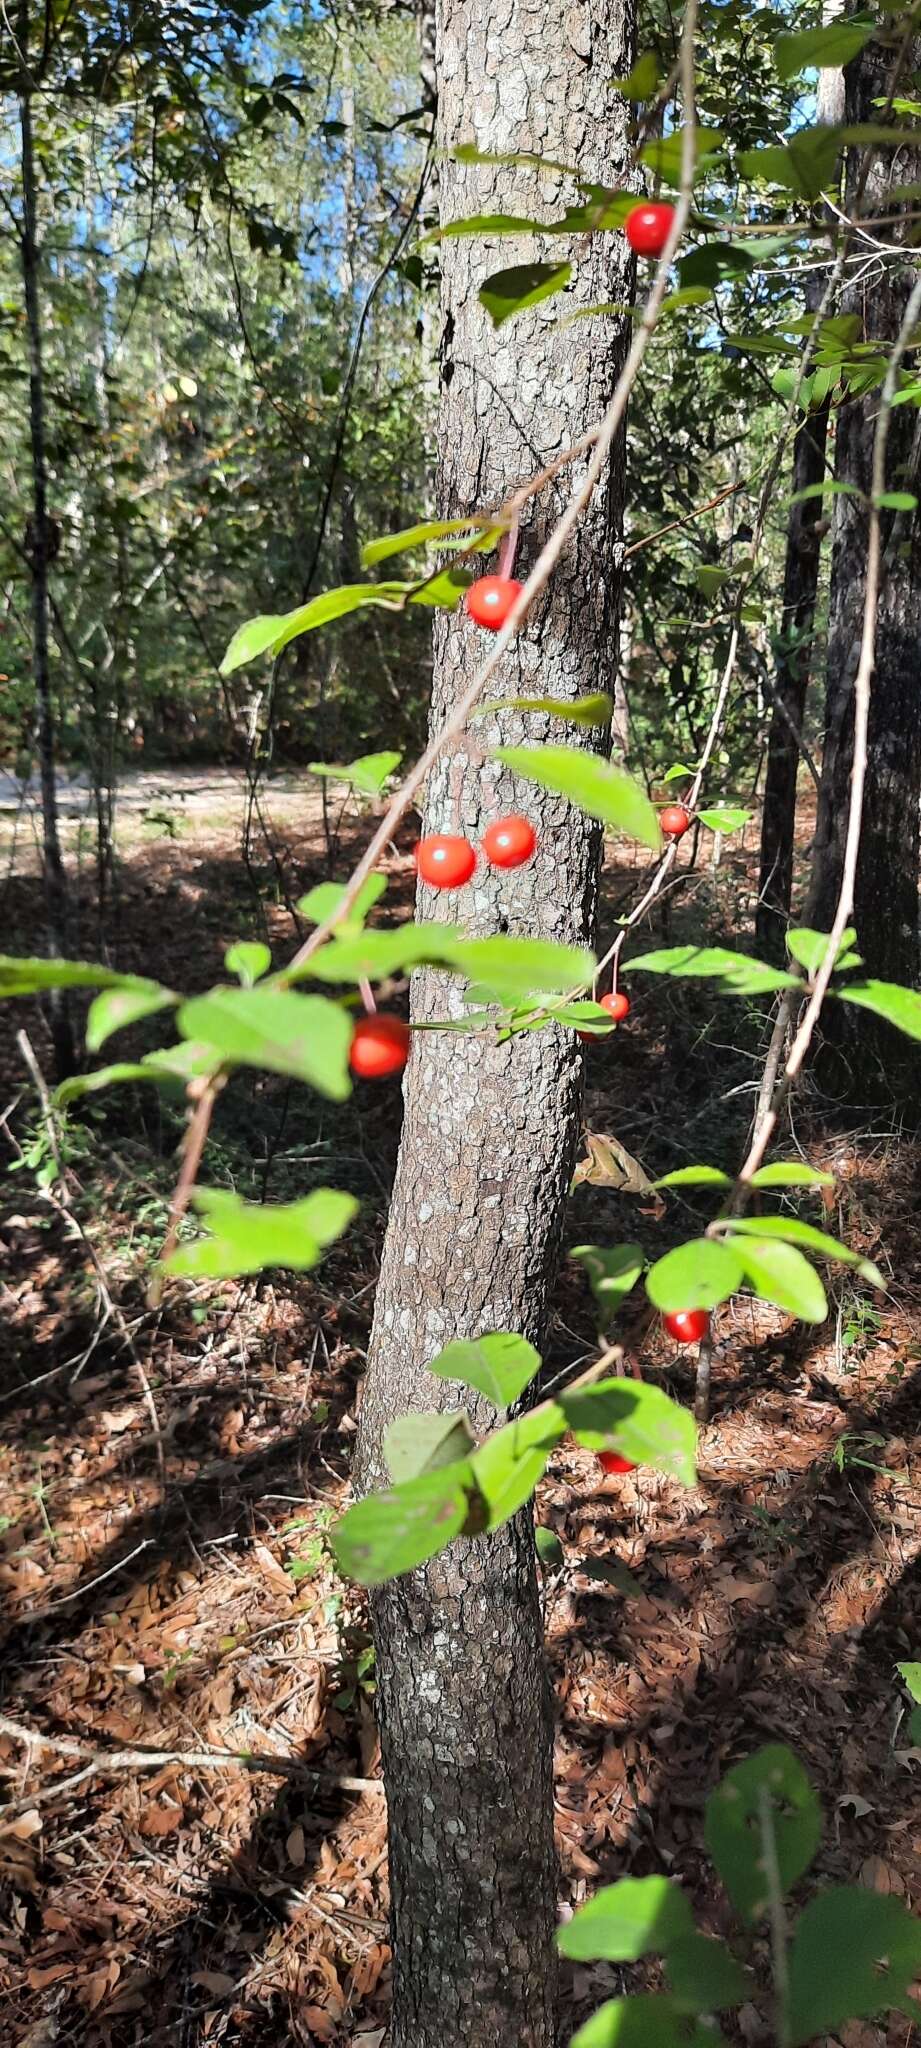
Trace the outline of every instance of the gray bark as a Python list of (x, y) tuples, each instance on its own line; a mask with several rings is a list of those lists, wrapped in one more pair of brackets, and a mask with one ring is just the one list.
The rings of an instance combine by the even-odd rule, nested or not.
[[(544, 1662), (530, 1509), (491, 1537), (469, 1540), (373, 1596), (382, 1746), (388, 1797), (395, 1971), (391, 2048), (549, 2048), (554, 2038), (556, 1877), (552, 1824), (552, 1715)], [(358, 1476), (363, 1487), (383, 1477), (382, 1432), (396, 1413), (455, 1404), (461, 1393), (429, 1377), (427, 1363), (450, 1338), (510, 1328), (541, 1344), (579, 1124), (583, 1050), (572, 1032), (554, 1027), (496, 1047), (486, 1035), (418, 1034), (407, 1071), (405, 1123), (382, 1265), (360, 1424)], [(486, 275), (535, 253), (522, 242), (445, 241), (437, 508), (447, 516), (495, 505), (602, 414), (623, 357), (625, 338), (607, 317), (561, 325), (559, 300), (525, 314), (495, 334), (476, 294)], [(586, 176), (616, 185), (628, 174), (628, 116), (609, 83), (631, 63), (633, 20), (621, 0), (588, 10), (560, 0), (506, 0), (491, 10), (476, 0), (441, 0), (437, 45), (439, 137), (444, 150), (465, 139), (488, 151), (536, 151), (577, 164)], [(457, 745), (440, 760), (426, 790), (424, 829), (478, 834), (509, 808), (525, 810), (540, 832), (535, 862), (504, 877), (481, 864), (467, 890), (447, 898), (420, 887), (417, 916), (463, 922), (473, 933), (513, 932), (583, 942), (593, 937), (600, 837), (582, 815)], [(612, 689), (615, 680), (621, 449), (548, 591), (505, 661), (489, 697)], [(573, 193), (552, 176), (441, 159), (442, 220), (499, 208), (551, 217)], [(439, 729), (488, 642), (462, 613), (436, 619), (432, 730)], [(633, 283), (622, 237), (607, 235), (577, 248), (576, 304), (625, 299)], [(608, 736), (508, 710), (476, 724), (478, 743), (554, 740), (598, 748)], [(415, 977), (411, 1009), (416, 1024), (462, 1014), (461, 994), (448, 978), (430, 971)], [(525, 522), (516, 573), (531, 563), (572, 481), (542, 496)], [(480, 1402), (474, 1420), (487, 1428), (493, 1413)]]
[[(43, 875), (47, 949), (53, 957), (66, 954), (68, 896), (59, 835), (55, 766), (55, 726), (49, 662), (49, 605), (48, 564), (55, 532), (49, 517), (41, 306), (37, 228), (36, 175), (31, 102), (35, 82), (29, 66), (27, 5), (22, 5), (17, 16), (20, 66), (19, 111), (23, 220), (20, 247), (28, 348), (32, 507), (29, 536), (35, 706), (43, 823)], [(64, 991), (51, 991), (47, 1005), (57, 1079), (64, 1079), (74, 1069), (75, 1058), (69, 1006)]]
[[(918, 972), (919, 799), (921, 795), (921, 697), (917, 685), (921, 654), (921, 525), (916, 512), (882, 514), (884, 555), (869, 726), (868, 765), (855, 905), (858, 944), (871, 974), (911, 984)], [(853, 691), (861, 638), (869, 524), (862, 500), (842, 495), (834, 499), (832, 568), (822, 781), (807, 922), (828, 930), (840, 891), (854, 735)], [(860, 1096), (898, 1093), (901, 1040), (869, 1019), (830, 1005), (822, 1025), (833, 1052), (825, 1067), (826, 1078)], [(853, 286), (844, 296), (842, 311), (860, 313), (865, 335), (885, 345), (896, 337), (917, 271), (918, 252), (906, 247), (903, 261), (889, 259), (870, 285)], [(869, 494), (879, 393), (875, 390), (839, 407), (834, 474)], [(886, 488), (918, 492), (919, 418), (913, 407), (898, 407), (891, 413)], [(847, 70), (847, 117), (851, 122), (874, 119), (873, 99), (885, 92), (890, 56), (870, 46)], [(874, 161), (862, 203), (872, 215), (893, 211), (885, 193), (890, 182), (918, 178), (918, 153), (883, 151)], [(850, 200), (859, 166), (856, 156), (847, 179)], [(915, 1091), (913, 1056), (904, 1080)]]

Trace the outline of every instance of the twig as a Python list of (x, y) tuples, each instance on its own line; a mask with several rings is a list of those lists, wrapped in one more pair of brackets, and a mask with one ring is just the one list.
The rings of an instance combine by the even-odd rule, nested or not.
[(321, 1785), (354, 1793), (384, 1793), (383, 1780), (330, 1773), (318, 1770), (296, 1758), (276, 1757), (268, 1753), (208, 1748), (185, 1750), (149, 1748), (144, 1746), (115, 1750), (96, 1749), (73, 1738), (51, 1736), (0, 1715), (0, 1733), (33, 1748), (42, 1748), (83, 1762), (85, 1767), (74, 1777), (51, 1783), (40, 1792), (39, 1798), (53, 1798), (91, 1776), (136, 1771), (157, 1770), (172, 1763), (189, 1770), (238, 1768), (281, 1777), (308, 1778)]
[[(167, 1230), (160, 1261), (162, 1267), (176, 1248), (179, 1228), (193, 1191), (217, 1096), (227, 1077), (219, 1071), (200, 1087), (198, 1098), (184, 1141), (180, 1174), (170, 1202)], [(150, 1307), (157, 1307), (162, 1291), (162, 1274), (155, 1276), (147, 1293)]]
[(789, 1982), (786, 1920), (769, 1789), (761, 1785), (758, 1794), (758, 1804), (761, 1845), (761, 1865), (767, 1887), (776, 2014), (776, 2048), (789, 2048), (790, 2040), (788, 2005)]

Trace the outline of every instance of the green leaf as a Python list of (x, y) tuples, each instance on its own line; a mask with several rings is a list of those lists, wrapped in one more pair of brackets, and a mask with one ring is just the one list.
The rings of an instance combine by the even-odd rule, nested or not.
[(535, 262), (516, 266), (492, 274), (479, 289), (478, 297), (497, 328), (527, 308), (535, 305), (564, 290), (572, 278), (572, 265), (568, 262), (558, 264)]
[(676, 1942), (683, 1941), (695, 1933), (691, 1904), (675, 1882), (659, 1875), (638, 1879), (626, 1878), (599, 1891), (557, 1931), (557, 1946), (562, 1954), (577, 1961), (634, 1962), (649, 1954), (662, 1955)]
[(897, 1663), (896, 1667), (912, 1699), (921, 1705), (921, 1661)]
[(449, 963), (455, 971), (466, 975), (471, 982), (489, 990), (494, 998), (509, 1000), (535, 993), (565, 993), (591, 984), (596, 968), (595, 956), (586, 949), (562, 945), (549, 940), (496, 936), (480, 939), (462, 940), (453, 947), (453, 956)]
[(775, 144), (763, 145), (740, 153), (738, 159), (740, 169), (747, 178), (780, 184), (797, 196), (815, 200), (833, 176), (845, 131), (831, 127), (802, 128), (789, 137), (786, 145)]
[(910, 1987), (921, 1972), (921, 1924), (898, 1898), (846, 1886), (826, 1890), (808, 1903), (797, 1922), (789, 1957), (788, 2023), (793, 2047), (838, 2030), (847, 2019), (870, 2018), (895, 2007), (917, 2024), (921, 2018), (921, 2005), (909, 1996)]
[(544, 1571), (554, 1571), (562, 1568), (565, 1564), (565, 1553), (562, 1543), (554, 1531), (544, 1525), (537, 1525), (535, 1529), (535, 1544), (540, 1565)]
[(341, 938), (336, 933), (296, 971), (298, 979), (310, 976), (333, 982), (356, 982), (361, 979), (384, 980), (422, 964), (439, 965), (474, 982), (486, 984), (498, 999), (523, 997), (533, 992), (561, 992), (591, 984), (595, 969), (595, 956), (586, 950), (535, 939), (495, 937), (467, 940), (456, 927), (434, 924), (407, 924), (390, 931), (368, 931)]
[(331, 1531), (331, 1543), (341, 1571), (365, 1586), (379, 1585), (421, 1564), (452, 1542), (464, 1530), (475, 1489), (473, 1470), (469, 1458), (382, 1491), (372, 1493), (351, 1507)]
[(229, 643), (220, 666), (220, 673), (225, 676), (268, 651), (285, 628), (287, 622), (294, 614), (283, 615), (260, 615), (247, 622), (235, 632)]
[(690, 2019), (685, 2003), (676, 1998), (652, 1993), (610, 2000), (600, 2007), (572, 2038), (569, 2048), (724, 2048), (724, 2038), (713, 2023), (704, 2018)]
[(730, 1950), (722, 1943), (694, 1931), (685, 1938), (669, 1945), (665, 1955), (665, 1970), (673, 1995), (693, 2011), (703, 2013), (722, 2010), (742, 2003), (752, 1995), (752, 1981)]
[(720, 982), (726, 995), (749, 996), (799, 986), (798, 978), (775, 969), (754, 958), (722, 948), (684, 945), (642, 955), (630, 961), (630, 969), (684, 978), (697, 977), (714, 979)]
[(808, 1166), (798, 1161), (790, 1162), (775, 1162), (757, 1170), (751, 1177), (751, 1186), (757, 1188), (827, 1186), (835, 1186), (835, 1175)]
[[(681, 185), (683, 145), (683, 131), (679, 129), (665, 137), (648, 142), (639, 152), (639, 161), (649, 167), (655, 176), (665, 183), (676, 188)], [(694, 144), (695, 166), (693, 180), (695, 184), (707, 175), (712, 167), (710, 160), (722, 147), (724, 138), (720, 130), (699, 128), (695, 129)]]
[(654, 51), (640, 53), (627, 76), (612, 79), (615, 89), (628, 99), (639, 102), (648, 99), (656, 93), (661, 75), (658, 56)]
[(558, 1395), (558, 1405), (577, 1442), (590, 1450), (615, 1450), (636, 1465), (643, 1465), (663, 1472), (690, 1486), (696, 1483), (696, 1429), (692, 1416), (655, 1385), (629, 1380), (611, 1379)]
[(666, 1254), (653, 1265), (646, 1277), (646, 1291), (653, 1305), (665, 1313), (696, 1308), (714, 1309), (740, 1289), (743, 1277), (742, 1261), (736, 1250), (710, 1239), (700, 1238), (678, 1247)]
[(740, 829), (748, 822), (752, 814), (744, 809), (728, 807), (723, 807), (710, 810), (697, 811), (697, 818), (706, 828), (712, 831), (727, 834)]
[(840, 1000), (870, 1011), (904, 1034), (916, 1040), (921, 1039), (921, 994), (898, 984), (872, 979), (859, 983), (852, 983), (835, 991)]
[(224, 955), (224, 965), (228, 972), (236, 974), (244, 987), (250, 987), (270, 970), (272, 962), (271, 949), (261, 941), (239, 941), (232, 945)]
[(584, 811), (656, 851), (662, 847), (657, 815), (645, 792), (625, 771), (599, 756), (565, 746), (501, 747), (493, 751), (493, 758), (502, 761), (513, 773), (566, 797)]
[(679, 262), (678, 269), (682, 286), (706, 286), (712, 288), (725, 279), (748, 275), (755, 267), (755, 259), (740, 244), (712, 241), (692, 248)]
[(399, 751), (383, 751), (359, 757), (350, 763), (341, 765), (312, 761), (307, 764), (308, 772), (324, 778), (345, 782), (361, 793), (370, 796), (378, 796), (403, 757)]
[(358, 1211), (359, 1203), (350, 1194), (321, 1188), (291, 1205), (247, 1204), (229, 1190), (198, 1187), (191, 1197), (209, 1235), (181, 1244), (164, 1263), (164, 1270), (172, 1275), (202, 1278), (224, 1278), (255, 1273), (274, 1266), (300, 1271), (316, 1266), (326, 1248), (341, 1236)]
[(615, 1554), (608, 1557), (589, 1557), (582, 1560), (579, 1566), (581, 1573), (591, 1580), (612, 1587), (624, 1597), (642, 1597), (644, 1589), (640, 1581)]
[(454, 569), (427, 583), (424, 591), (411, 582), (381, 582), (339, 586), (282, 615), (264, 615), (247, 622), (231, 639), (220, 666), (220, 674), (225, 676), (269, 650), (276, 656), (294, 639), (366, 606), (382, 606), (389, 609), (401, 609), (407, 602), (420, 602), (454, 608), (471, 579)]
[(476, 1340), (457, 1340), (449, 1344), (430, 1363), (428, 1370), (441, 1379), (461, 1382), (481, 1393), (499, 1410), (516, 1402), (542, 1366), (540, 1355), (529, 1342), (519, 1335), (507, 1332), (485, 1334)]
[(714, 565), (702, 562), (696, 565), (695, 578), (698, 588), (705, 597), (711, 597), (717, 595), (727, 582), (732, 581), (734, 571)]
[(36, 994), (50, 989), (84, 986), (149, 990), (154, 984), (139, 977), (115, 972), (101, 965), (69, 961), (53, 957), (27, 958), (0, 955), (0, 999)]
[(807, 1322), (821, 1323), (827, 1318), (828, 1306), (824, 1288), (819, 1275), (797, 1248), (789, 1243), (752, 1237), (735, 1245), (743, 1261), (746, 1276), (753, 1290), (760, 1298), (773, 1303)]
[(372, 540), (363, 546), (361, 552), (362, 567), (370, 567), (400, 552), (407, 551), (450, 536), (468, 533), (482, 545), (489, 541), (494, 546), (504, 529), (486, 520), (468, 516), (456, 519), (423, 521), (401, 531)]
[(809, 1868), (819, 1843), (822, 1827), (820, 1803), (797, 1757), (784, 1745), (769, 1744), (730, 1770), (706, 1803), (705, 1842), (732, 1904), (747, 1923), (766, 1913), (768, 1901), (764, 1869), (762, 1824), (765, 1816), (772, 1831), (782, 1892), (786, 1893)]
[(61, 1083), (55, 1091), (53, 1099), (56, 1105), (63, 1107), (89, 1093), (94, 1093), (111, 1085), (140, 1081), (181, 1085), (177, 1075), (167, 1070), (159, 1071), (148, 1063), (119, 1062), (85, 1074), (73, 1076)]
[(865, 45), (877, 31), (877, 25), (867, 16), (853, 16), (846, 20), (837, 20), (823, 27), (809, 28), (779, 35), (775, 42), (774, 53), (778, 72), (782, 80), (788, 81), (804, 69), (823, 68), (842, 69)]
[(480, 706), (471, 714), (474, 718), (492, 715), (509, 710), (521, 710), (555, 716), (572, 723), (594, 727), (604, 727), (612, 716), (613, 700), (607, 693), (599, 692), (586, 694), (571, 700), (548, 696), (538, 697), (516, 696), (491, 701)]
[(668, 783), (674, 780), (692, 777), (697, 772), (695, 768), (679, 763), (675, 763), (668, 769), (663, 778), (664, 783)]
[(789, 506), (829, 496), (850, 495), (862, 498), (863, 494), (858, 487), (842, 479), (829, 479), (806, 486), (790, 495), (785, 502)]
[(707, 1165), (692, 1165), (672, 1171), (653, 1183), (656, 1189), (698, 1185), (728, 1187), (732, 1185), (731, 1177), (723, 1171)]
[(779, 1215), (754, 1218), (736, 1217), (728, 1220), (728, 1226), (734, 1234), (750, 1234), (763, 1238), (768, 1237), (804, 1246), (816, 1253), (854, 1267), (860, 1275), (876, 1287), (885, 1288), (886, 1283), (879, 1269), (873, 1262), (832, 1236), (797, 1218)]
[(908, 511), (916, 510), (919, 502), (917, 496), (908, 492), (896, 490), (880, 492), (872, 502), (880, 508)]
[(179, 1013), (179, 1028), (187, 1038), (213, 1046), (223, 1062), (265, 1069), (304, 1080), (334, 1100), (345, 1100), (352, 1090), (347, 1067), (353, 1027), (343, 1008), (323, 997), (298, 995), (265, 985), (253, 990), (216, 987), (206, 995), (184, 1003)]
[(491, 1530), (501, 1525), (530, 1498), (546, 1467), (550, 1454), (565, 1432), (566, 1424), (562, 1410), (556, 1402), (549, 1401), (507, 1423), (487, 1437), (472, 1456), (471, 1465), (481, 1502), (485, 1504), (484, 1527)]
[(571, 1257), (584, 1266), (594, 1296), (602, 1313), (602, 1328), (609, 1328), (623, 1303), (641, 1277), (645, 1263), (644, 1253), (638, 1244), (625, 1243), (609, 1248), (584, 1245), (574, 1248)]
[(399, 1417), (386, 1427), (383, 1437), (384, 1455), (391, 1478), (396, 1484), (456, 1463), (467, 1458), (474, 1445), (473, 1433), (466, 1412), (456, 1411), (447, 1413), (412, 1413)]
[[(787, 931), (786, 940), (787, 947), (793, 958), (812, 976), (817, 972), (825, 956), (830, 935), (807, 928), (792, 928)], [(856, 938), (855, 928), (848, 928), (843, 934), (837, 950), (836, 963), (853, 945)]]
[[(316, 925), (323, 923), (337, 913), (346, 891), (346, 884), (326, 882), (318, 884), (299, 900), (297, 907), (303, 916)], [(337, 926), (337, 932), (342, 936), (359, 934), (363, 928), (366, 915), (385, 893), (387, 886), (387, 879), (379, 873), (372, 873), (364, 881), (348, 914)]]
[(178, 1003), (180, 999), (170, 991), (153, 982), (136, 986), (106, 989), (93, 1000), (87, 1015), (86, 1032), (87, 1050), (97, 1051), (113, 1032)]

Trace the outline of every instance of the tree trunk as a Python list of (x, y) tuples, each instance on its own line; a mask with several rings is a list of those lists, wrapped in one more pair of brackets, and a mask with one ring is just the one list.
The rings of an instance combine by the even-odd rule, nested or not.
[[(29, 534), (35, 703), (43, 820), (43, 880), (48, 954), (59, 957), (66, 953), (68, 894), (59, 836), (56, 783), (55, 730), (49, 666), (49, 609), (48, 564), (54, 530), (48, 514), (48, 483), (45, 437), (44, 382), (37, 226), (36, 183), (31, 100), (34, 84), (28, 64), (28, 6), (19, 9), (18, 26), (21, 72), (19, 98), (23, 223), (20, 247), (25, 306), (29, 372), (32, 509)], [(69, 1006), (64, 991), (52, 991), (47, 1002), (56, 1076), (60, 1080), (74, 1071), (75, 1053)]]
[[(921, 654), (921, 529), (917, 513), (883, 512), (884, 557), (869, 724), (868, 767), (855, 901), (858, 943), (870, 974), (912, 984), (918, 971), (919, 796), (921, 792), (921, 697), (917, 685)], [(831, 925), (840, 889), (853, 752), (853, 688), (859, 653), (867, 562), (868, 524), (865, 503), (854, 495), (835, 497), (822, 782), (807, 922), (826, 931)], [(863, 1014), (856, 1023), (843, 1006), (830, 1006), (822, 1025), (835, 1057), (824, 1066), (824, 1078), (860, 1097), (899, 1094), (902, 1067), (908, 1087), (916, 1093), (915, 1061), (899, 1061), (905, 1042)], [(841, 310), (860, 313), (866, 336), (886, 347), (897, 335), (918, 266), (913, 249), (875, 274), (870, 292), (859, 283), (846, 293)], [(843, 403), (838, 412), (835, 476), (869, 494), (879, 391)], [(888, 443), (887, 488), (918, 492), (918, 424), (914, 407), (893, 410)], [(847, 119), (854, 122), (874, 119), (873, 99), (885, 93), (891, 57), (871, 46), (847, 70)], [(890, 151), (875, 158), (862, 204), (873, 215), (893, 210), (885, 191), (893, 175), (901, 184), (921, 174), (918, 156), (900, 152), (894, 173)], [(859, 158), (849, 167), (848, 203), (855, 189)]]
[[(490, 1538), (460, 1541), (430, 1565), (378, 1591), (372, 1601), (384, 1770), (389, 1804), (394, 1967), (393, 2048), (550, 2048), (554, 2039), (556, 1878), (552, 1821), (552, 1714), (544, 1660), (530, 1508)], [(484, 1034), (419, 1033), (407, 1071), (405, 1123), (383, 1256), (360, 1427), (357, 1475), (363, 1487), (382, 1478), (381, 1433), (396, 1413), (456, 1404), (458, 1392), (427, 1375), (427, 1363), (449, 1339), (509, 1328), (541, 1344), (579, 1125), (583, 1052), (573, 1032), (554, 1027), (497, 1046)], [(477, 297), (485, 276), (530, 254), (527, 245), (455, 239), (442, 244), (442, 381), (438, 512), (450, 516), (497, 504), (603, 412), (623, 356), (624, 338), (607, 319), (561, 325), (556, 309), (528, 311), (497, 337)], [(442, 0), (438, 29), (439, 138), (445, 152), (464, 139), (487, 151), (538, 151), (578, 164), (584, 176), (615, 185), (627, 176), (629, 119), (609, 83), (631, 63), (634, 25), (621, 0), (579, 11), (566, 0), (514, 0), (498, 17), (476, 0)], [(507, 809), (524, 809), (539, 830), (539, 852), (531, 865), (503, 876), (482, 864), (464, 896), (446, 899), (421, 886), (418, 916), (462, 921), (474, 933), (512, 932), (583, 942), (593, 935), (600, 835), (583, 815), (456, 745), (433, 771), (426, 794), (425, 829), (478, 834)], [(615, 682), (621, 449), (545, 598), (535, 610), (488, 694), (574, 696)], [(485, 211), (558, 212), (562, 192), (555, 177), (441, 160), (442, 219)], [(486, 641), (462, 611), (436, 620), (432, 728), (437, 731), (483, 656)], [(579, 248), (575, 302), (623, 301), (633, 283), (623, 238), (606, 236)], [(477, 742), (555, 739), (591, 747), (605, 736), (509, 710), (477, 723)], [(461, 991), (448, 977), (428, 970), (414, 978), (412, 1009), (416, 1024), (462, 1014)], [(525, 525), (517, 573), (532, 561), (572, 479), (543, 495)], [(494, 1413), (481, 1401), (474, 1421), (486, 1428)]]
[[(775, 675), (776, 698), (770, 724), (762, 821), (756, 939), (759, 950), (771, 960), (783, 963), (792, 892), (797, 787), (800, 757), (797, 735), (802, 735), (813, 659), (812, 635), (817, 596), (821, 554), (823, 500), (815, 499), (790, 506), (785, 551), (782, 616)], [(794, 442), (791, 491), (793, 496), (824, 480), (830, 403), (829, 399), (801, 421)], [(844, 73), (838, 69), (819, 71), (816, 120), (833, 126), (844, 121)], [(820, 304), (825, 284), (823, 272), (806, 282), (805, 310), (813, 315)], [(822, 20), (826, 25), (842, 12), (840, 0), (824, 0)]]

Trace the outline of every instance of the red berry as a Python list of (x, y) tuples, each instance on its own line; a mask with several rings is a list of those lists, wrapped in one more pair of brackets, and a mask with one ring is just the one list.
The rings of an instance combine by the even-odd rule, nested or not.
[(422, 879), (438, 889), (455, 889), (464, 885), (470, 878), (476, 866), (476, 854), (472, 845), (466, 838), (455, 835), (431, 834), (418, 841), (415, 850), (415, 860), (418, 873)]
[(537, 842), (537, 835), (529, 820), (520, 815), (513, 814), (497, 821), (488, 828), (482, 839), (482, 849), (491, 865), (501, 869), (513, 869), (527, 862), (533, 856)]
[(622, 1022), (630, 1012), (630, 1003), (625, 993), (618, 991), (603, 996), (600, 1000), (601, 1007), (608, 1013), (615, 1022)]
[(606, 1473), (621, 1474), (637, 1469), (634, 1463), (614, 1452), (602, 1452), (598, 1454), (598, 1461)]
[(674, 209), (670, 204), (654, 202), (637, 205), (628, 215), (624, 225), (627, 239), (632, 249), (641, 256), (654, 257), (660, 256), (669, 237), (674, 216)]
[(663, 1316), (663, 1323), (666, 1330), (678, 1343), (687, 1344), (700, 1341), (709, 1333), (711, 1320), (708, 1311), (701, 1309), (671, 1312)]
[(492, 630), (499, 630), (504, 624), (523, 587), (519, 580), (499, 575), (491, 575), (477, 579), (468, 589), (465, 602), (468, 613), (479, 625)]
[(683, 806), (665, 806), (660, 815), (660, 826), (663, 833), (666, 837), (677, 840), (688, 830), (691, 822), (690, 815)]
[(375, 1012), (359, 1019), (354, 1030), (348, 1062), (354, 1074), (363, 1078), (379, 1079), (402, 1070), (408, 1057), (411, 1036), (409, 1026), (400, 1018), (391, 1014)]

